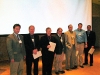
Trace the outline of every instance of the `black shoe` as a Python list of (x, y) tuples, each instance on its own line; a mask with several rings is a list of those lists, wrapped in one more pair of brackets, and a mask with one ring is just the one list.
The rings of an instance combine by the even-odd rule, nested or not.
[(91, 64), (90, 62), (90, 66), (93, 66), (92, 62)]
[(59, 71), (59, 73), (63, 74), (64, 73), (66, 72), (64, 71)]
[(71, 69), (66, 69), (68, 71)]
[(59, 72), (55, 72), (55, 74), (59, 74)]
[(75, 64), (74, 68), (76, 69), (77, 67)]
[(83, 63), (83, 65), (88, 65), (88, 63)]
[(83, 64), (82, 66), (79, 67), (84, 68)]
[(73, 66), (75, 67), (70, 68), (72, 69), (76, 69), (78, 67)]

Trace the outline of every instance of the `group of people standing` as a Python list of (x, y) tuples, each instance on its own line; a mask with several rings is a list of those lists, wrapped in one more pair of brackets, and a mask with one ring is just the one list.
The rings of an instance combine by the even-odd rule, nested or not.
[[(73, 31), (73, 27), (70, 23), (70, 25), (68, 25), (68, 31), (63, 34), (63, 29), (58, 27), (57, 32), (55, 35), (51, 35), (51, 31), (52, 31), (50, 27), (47, 27), (46, 30), (46, 34), (39, 39), (39, 36), (36, 34), (34, 34), (35, 28), (33, 25), (29, 26), (29, 34), (26, 34), (23, 36), (19, 34), (21, 27), (19, 24), (15, 24), (13, 27), (13, 34), (10, 34), (7, 38), (7, 48), (10, 60), (10, 75), (22, 75), (23, 71), (23, 61), (25, 58), (26, 62), (26, 74), (28, 75), (32, 75), (32, 72), (34, 75), (38, 75), (38, 66), (39, 58), (35, 59), (33, 58), (33, 54), (37, 54), (37, 53), (40, 49), (42, 53), (42, 75), (52, 75), (52, 70), (53, 64), (54, 62), (55, 72), (57, 74), (62, 74), (66, 72), (62, 69), (62, 64), (64, 59), (64, 55), (65, 53), (66, 61), (66, 69), (67, 71), (71, 69), (76, 69), (79, 65), (82, 69), (83, 68), (85, 67), (82, 65), (87, 65), (88, 63), (88, 50), (89, 52), (90, 48), (94, 48), (96, 38), (95, 36), (95, 32), (91, 31), (91, 27), (89, 24), (87, 27), (87, 31), (83, 30), (82, 27), (82, 23), (80, 23), (79, 22), (78, 27), (75, 31)], [(49, 50), (50, 46), (51, 48), (50, 42), (56, 43), (56, 46), (54, 52)], [(93, 66), (93, 54), (91, 54), (90, 57), (90, 66)], [(85, 58), (83, 63), (83, 54), (85, 51)], [(32, 67), (32, 63), (34, 63), (34, 67)]]

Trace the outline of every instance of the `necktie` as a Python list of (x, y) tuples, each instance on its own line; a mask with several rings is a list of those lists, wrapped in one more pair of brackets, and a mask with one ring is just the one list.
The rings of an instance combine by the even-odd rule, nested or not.
[(18, 40), (20, 40), (20, 38), (18, 34), (17, 35)]
[(88, 33), (88, 37), (90, 33), (90, 32), (89, 30)]
[(22, 47), (22, 43), (18, 34), (17, 33), (17, 38), (19, 42), (20, 47)]

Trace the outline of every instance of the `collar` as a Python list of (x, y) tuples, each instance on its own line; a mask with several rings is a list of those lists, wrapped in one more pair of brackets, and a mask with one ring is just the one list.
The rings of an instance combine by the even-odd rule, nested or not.
[(19, 35), (15, 33), (14, 33), (15, 36)]
[(82, 29), (79, 29), (77, 28), (78, 31), (82, 31)]
[(30, 36), (33, 36), (35, 34), (31, 34), (29, 33)]
[(90, 30), (86, 31), (88, 32), (92, 31)]
[(49, 36), (46, 34), (47, 37), (51, 37), (51, 35)]
[(68, 31), (71, 33), (73, 33), (73, 31)]
[(63, 35), (56, 34), (60, 37)]

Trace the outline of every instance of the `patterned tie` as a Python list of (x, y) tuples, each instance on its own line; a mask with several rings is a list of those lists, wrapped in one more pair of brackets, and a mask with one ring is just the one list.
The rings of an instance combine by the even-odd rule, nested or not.
[(21, 40), (20, 39), (19, 35), (17, 33), (17, 39), (18, 39), (20, 47), (22, 47), (22, 43), (20, 43)]
[(17, 36), (18, 40), (20, 40), (18, 33)]

